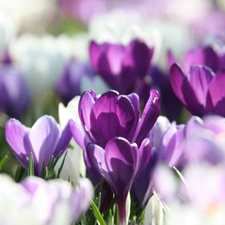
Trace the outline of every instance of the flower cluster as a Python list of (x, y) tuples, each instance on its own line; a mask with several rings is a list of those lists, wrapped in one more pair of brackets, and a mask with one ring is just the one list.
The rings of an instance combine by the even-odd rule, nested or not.
[(148, 0), (118, 1), (96, 0), (69, 0), (30, 2), (18, 0), (18, 4), (9, 0), (7, 4), (0, 4), (0, 185), (0, 225), (23, 225), (27, 224), (44, 225), (129, 225), (169, 225), (187, 224), (200, 225), (224, 225), (225, 199), (224, 194), (225, 182), (225, 58), (225, 6), (222, 0), (172, 0), (160, 1)]

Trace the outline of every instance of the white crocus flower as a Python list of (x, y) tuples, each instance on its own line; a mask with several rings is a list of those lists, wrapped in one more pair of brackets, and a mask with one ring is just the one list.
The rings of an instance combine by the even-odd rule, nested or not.
[(8, 45), (12, 39), (14, 39), (18, 30), (18, 24), (10, 17), (4, 12), (1, 10), (1, 6), (0, 8), (0, 56), (1, 58), (4, 51), (4, 50)]
[[(86, 167), (83, 158), (83, 150), (77, 144), (74, 139), (72, 139), (70, 145), (70, 146), (67, 150), (67, 154), (65, 160), (60, 176), (63, 179), (72, 181), (76, 184), (81, 176), (84, 177), (86, 176)], [(67, 107), (65, 107), (61, 102), (59, 105), (59, 121), (62, 127), (64, 127), (70, 119), (73, 119), (76, 123), (81, 125), (81, 124), (78, 113), (78, 105), (80, 97), (81, 96), (77, 96), (69, 102)], [(55, 168), (56, 170), (57, 171), (61, 165), (64, 155), (62, 155)]]
[(40, 37), (29, 34), (23, 35), (14, 41), (10, 46), (10, 53), (15, 61), (21, 69), (26, 79), (34, 99), (35, 103), (42, 102), (46, 96), (49, 90), (53, 89), (56, 81), (63, 70), (65, 65), (71, 54), (70, 47), (70, 39), (64, 36), (55, 37), (48, 35)]
[(9, 225), (21, 225), (30, 224), (32, 220), (32, 224), (37, 225), (42, 225), (39, 220), (40, 219), (33, 219), (36, 217), (36, 213), (34, 209), (31, 207), (32, 203), (29, 195), (23, 187), (13, 181), (9, 176), (4, 174), (0, 174), (0, 224)]

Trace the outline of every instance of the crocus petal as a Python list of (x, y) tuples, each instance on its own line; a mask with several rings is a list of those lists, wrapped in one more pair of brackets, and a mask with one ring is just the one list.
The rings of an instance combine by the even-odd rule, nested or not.
[(79, 183), (76, 188), (75, 191), (72, 201), (72, 205), (71, 209), (73, 210), (73, 221), (75, 221), (87, 210), (90, 205), (91, 200), (93, 199), (94, 195), (93, 187), (90, 181), (86, 178), (81, 178), (83, 179), (80, 179)]
[(28, 143), (25, 141), (24, 140), (27, 134), (29, 133), (30, 129), (21, 124), (18, 120), (14, 119), (10, 119), (6, 124), (6, 139), (8, 143), (12, 149), (15, 155), (22, 165), (27, 169), (28, 167), (29, 158), (31, 151), (33, 154), (33, 150), (31, 146), (25, 143)]
[(157, 119), (159, 115), (160, 109), (160, 98), (159, 93), (155, 90), (151, 90), (150, 95), (148, 102), (147, 102), (138, 125), (133, 141), (134, 141), (139, 145), (140, 145), (142, 141), (146, 136), (149, 132), (150, 130), (153, 126)]
[(82, 127), (73, 121), (72, 120), (68, 123), (70, 123), (70, 130), (73, 137), (76, 142), (83, 150), (85, 149), (87, 144), (91, 142), (91, 140), (86, 136)]
[(109, 175), (107, 165), (106, 167), (105, 158), (105, 153), (104, 149), (103, 149), (99, 146), (94, 144), (90, 144), (88, 145), (87, 146), (86, 151), (88, 159), (92, 167), (95, 171), (93, 172), (98, 172), (109, 184), (111, 187), (113, 184), (113, 183)]
[(60, 135), (58, 126), (54, 118), (50, 116), (44, 116), (40, 118), (36, 121), (36, 122), (31, 129), (29, 134), (29, 138), (33, 148), (35, 156), (36, 156), (38, 164), (38, 172), (39, 176), (42, 170), (42, 164), (45, 168), (46, 167), (50, 161), (51, 158), (54, 154), (54, 150), (57, 143)]
[(89, 49), (90, 60), (93, 67), (97, 72), (98, 70), (98, 62), (101, 55), (101, 46), (96, 43), (97, 42), (92, 41), (90, 44)]
[(153, 55), (153, 48), (149, 49), (149, 48), (145, 43), (141, 41), (136, 39), (137, 40), (133, 40), (126, 49), (126, 50), (123, 61), (123, 67), (129, 67), (134, 69), (134, 72), (135, 70), (142, 79), (145, 75), (146, 75), (150, 65), (151, 59)]
[(139, 159), (138, 163), (137, 168), (136, 176), (134, 177), (138, 177), (140, 175), (147, 165), (150, 159), (152, 146), (151, 146), (150, 142), (148, 138), (147, 138), (143, 140), (140, 147), (138, 151)]
[[(214, 75), (211, 69), (207, 67), (203, 66), (192, 66), (190, 70), (190, 77), (189, 81), (191, 86), (193, 90), (196, 90), (196, 96), (198, 100), (199, 104), (203, 105), (204, 107), (206, 104), (206, 99), (209, 85), (212, 80)], [(191, 93), (185, 93), (185, 95), (189, 95)]]
[(217, 54), (214, 49), (210, 46), (206, 46), (206, 47), (200, 49), (194, 50), (190, 50), (185, 56), (183, 62), (183, 66), (185, 71), (188, 72), (191, 66), (196, 65), (205, 65), (212, 69), (212, 70), (216, 72), (218, 70), (219, 66), (219, 58)]
[(122, 138), (114, 138), (108, 142), (105, 148), (105, 160), (109, 175), (111, 178), (113, 185), (111, 187), (118, 198), (122, 198), (127, 195), (130, 188), (133, 182), (133, 178), (134, 178), (137, 166), (138, 160), (138, 150), (136, 145), (134, 144), (130, 144), (126, 139)]
[(182, 160), (182, 156), (184, 153), (184, 143), (185, 139), (184, 126), (177, 128), (175, 123), (172, 123), (170, 127), (166, 132), (163, 137), (162, 141), (163, 145), (164, 145), (163, 150), (161, 149), (163, 152), (162, 158), (165, 160), (170, 167), (176, 166), (180, 165), (180, 164)]
[(137, 121), (137, 116), (129, 98), (126, 96), (119, 96), (118, 92), (113, 91), (109, 91), (101, 95), (96, 101), (93, 107), (91, 115), (91, 131), (94, 138), (95, 142), (101, 146), (104, 147), (109, 140), (117, 136), (121, 136), (127, 138), (131, 140)]
[[(225, 68), (217, 73), (216, 74), (213, 79), (209, 86), (209, 87), (208, 93), (209, 91), (208, 100), (207, 98), (208, 102), (209, 100), (207, 110), (209, 112), (213, 112), (216, 114), (223, 116), (225, 116), (225, 106), (224, 108), (225, 102), (225, 91), (224, 87), (225, 79)], [(210, 108), (210, 103), (211, 101), (211, 106)]]
[(62, 155), (68, 146), (72, 137), (72, 135), (70, 129), (70, 123), (69, 121), (63, 130), (62, 129), (56, 148), (55, 146), (54, 155), (56, 158), (59, 154)]
[(91, 124), (90, 117), (93, 106), (95, 102), (96, 93), (93, 91), (88, 91), (84, 92), (80, 99), (78, 109), (80, 119), (83, 126), (85, 130), (86, 130), (92, 140), (92, 137), (90, 131)]
[(179, 66), (177, 65), (179, 64), (173, 64), (171, 68), (170, 69), (170, 83), (172, 87), (173, 91), (177, 97), (182, 103), (182, 104), (186, 106), (187, 105), (186, 103), (182, 89), (183, 81), (184, 83), (185, 76), (183, 72)]

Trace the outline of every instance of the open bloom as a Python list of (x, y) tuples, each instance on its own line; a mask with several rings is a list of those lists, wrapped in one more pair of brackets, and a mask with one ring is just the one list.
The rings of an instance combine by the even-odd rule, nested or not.
[(38, 119), (34, 125), (30, 128), (27, 127), (21, 124), (18, 120), (12, 119), (9, 120), (6, 125), (6, 139), (11, 148), (12, 148), (13, 152), (21, 164), (28, 170), (29, 159), (31, 152), (33, 157), (34, 163), (34, 171), (36, 175), (41, 176), (43, 168), (45, 169), (48, 165), (51, 159), (63, 153), (66, 149), (71, 139), (71, 135), (68, 122), (67, 126), (63, 129), (61, 129), (53, 117), (45, 115)]
[(177, 64), (173, 64), (170, 70), (170, 80), (173, 90), (175, 94), (186, 108), (188, 109), (191, 114), (201, 117), (206, 114), (215, 114), (225, 116), (225, 93), (224, 89), (225, 77), (225, 69), (219, 71), (219, 72), (215, 73), (209, 68), (205, 66), (192, 66), (189, 71), (189, 73), (185, 73)]
[(122, 94), (128, 94), (132, 92), (135, 92), (143, 87), (144, 79), (148, 71), (153, 54), (153, 48), (149, 48), (145, 43), (139, 40), (134, 40), (127, 46), (120, 44), (112, 44), (108, 43), (98, 44), (92, 40), (89, 50), (90, 56), (90, 60), (94, 69), (112, 89), (116, 90)]

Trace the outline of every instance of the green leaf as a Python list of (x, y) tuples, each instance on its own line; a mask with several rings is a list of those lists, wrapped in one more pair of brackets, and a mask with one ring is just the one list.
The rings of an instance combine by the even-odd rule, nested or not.
[(57, 178), (58, 177), (59, 178), (64, 164), (65, 160), (66, 157), (68, 152), (66, 150), (65, 156), (64, 154), (63, 160), (58, 170)]
[(0, 162), (0, 170), (1, 172), (2, 168), (7, 160), (8, 159), (8, 155), (5, 155), (1, 161)]
[(103, 218), (98, 208), (94, 202), (92, 200), (91, 204), (93, 211), (95, 215), (96, 219), (99, 223), (101, 225), (106, 225), (106, 223)]
[(28, 176), (34, 176), (34, 165), (33, 156), (31, 152), (30, 154), (29, 162), (28, 171)]

